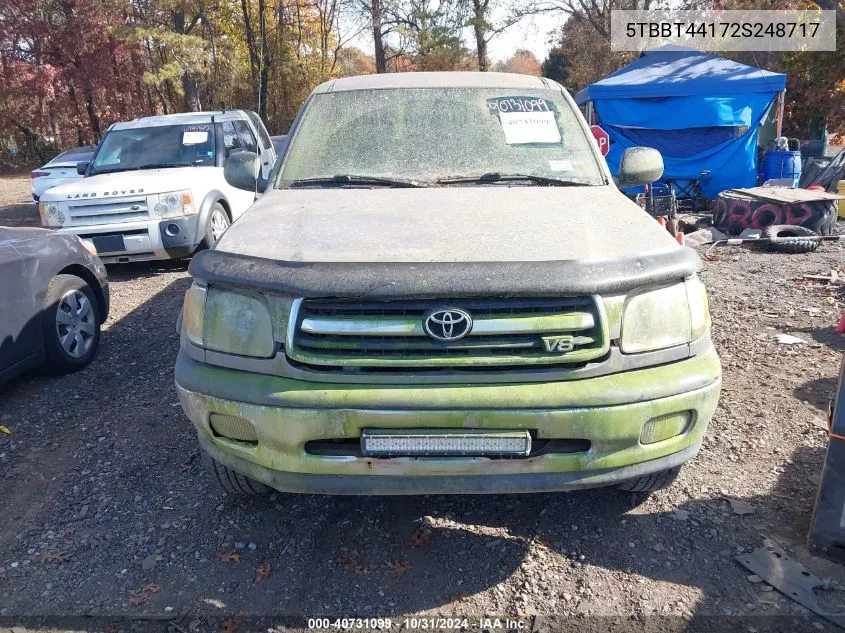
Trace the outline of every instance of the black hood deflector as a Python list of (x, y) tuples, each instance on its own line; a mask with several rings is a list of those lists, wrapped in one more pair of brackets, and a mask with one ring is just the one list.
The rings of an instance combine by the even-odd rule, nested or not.
[(365, 297), (374, 299), (565, 296), (623, 292), (639, 286), (679, 281), (700, 270), (702, 264), (697, 254), (690, 248), (674, 247), (644, 255), (601, 261), (456, 262), (387, 263), (301, 262), (279, 261), (212, 250), (203, 251), (194, 256), (189, 269), (193, 277), (208, 284), (255, 290), (264, 290), (306, 298), (348, 298)]

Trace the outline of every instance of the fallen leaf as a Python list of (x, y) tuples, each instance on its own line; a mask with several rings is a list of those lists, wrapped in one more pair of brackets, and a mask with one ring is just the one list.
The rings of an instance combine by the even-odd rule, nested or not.
[(52, 563), (56, 562), (58, 563), (71, 561), (73, 556), (65, 554), (59, 554), (51, 552), (42, 552), (39, 556), (38, 561), (43, 564), (46, 563)]
[(353, 551), (348, 557), (337, 557), (336, 562), (342, 565), (347, 569), (359, 575), (365, 575), (367, 572), (367, 568), (363, 566), (360, 555), (357, 551)]
[(239, 625), (239, 620), (241, 616), (241, 612), (239, 612), (221, 623), (220, 629), (220, 633), (237, 633)]
[(400, 562), (398, 561), (386, 564), (390, 572), (401, 575), (412, 568), (412, 565), (407, 561)]
[(414, 547), (419, 547), (425, 544), (429, 540), (430, 534), (430, 530), (423, 528), (417, 528), (411, 535), (409, 539), (409, 544)]
[(257, 567), (255, 581), (258, 582), (262, 581), (268, 578), (271, 572), (271, 566), (269, 562), (265, 562)]
[(753, 514), (755, 510), (753, 505), (745, 501), (736, 499), (728, 499), (730, 505), (734, 513), (740, 515), (744, 515)]
[(5, 434), (9, 435), (11, 434), (11, 430), (7, 427), (3, 425), (0, 425), (0, 432), (2, 432)]
[(136, 591), (134, 596), (128, 601), (133, 605), (139, 605), (145, 602), (155, 593), (159, 592), (161, 589), (160, 585), (152, 583), (143, 586)]
[(232, 550), (225, 551), (217, 554), (217, 557), (220, 562), (232, 563), (239, 562), (243, 562), (243, 554), (234, 549)]

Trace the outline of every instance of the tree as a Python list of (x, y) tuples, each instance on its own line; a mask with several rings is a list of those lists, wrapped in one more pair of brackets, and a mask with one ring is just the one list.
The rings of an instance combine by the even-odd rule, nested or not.
[(505, 61), (498, 64), (496, 70), (500, 72), (506, 72), (540, 76), (541, 72), (541, 66), (539, 61), (533, 53), (524, 49), (519, 49), (510, 58)]
[(546, 77), (564, 85), (568, 82), (569, 74), (568, 68), (569, 62), (561, 48), (552, 48), (547, 57), (542, 63), (541, 72), (541, 76)]
[(341, 48), (338, 54), (336, 72), (339, 77), (343, 77), (368, 74), (372, 74), (376, 72), (376, 67), (373, 57), (356, 47)]
[(398, 44), (397, 49), (410, 59), (417, 70), (450, 70), (465, 69), (470, 53), (463, 45), (461, 39), (461, 31), (466, 21), (465, 6), (461, 0), (406, 0), (402, 5), (394, 5), (391, 9), (390, 20), (395, 25), (394, 30)]

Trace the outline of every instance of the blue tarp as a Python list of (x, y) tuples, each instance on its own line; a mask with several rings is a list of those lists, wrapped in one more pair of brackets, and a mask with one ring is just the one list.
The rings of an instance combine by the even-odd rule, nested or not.
[(724, 189), (755, 186), (757, 174), (757, 134), (761, 123), (778, 93), (785, 89), (786, 76), (689, 49), (659, 49), (645, 54), (635, 61), (578, 93), (575, 100), (580, 104), (593, 101), (598, 123), (609, 133), (611, 142), (607, 160), (612, 172), (616, 174), (623, 149), (631, 146), (646, 145), (658, 148), (664, 156), (665, 169), (664, 179), (683, 181), (698, 178), (704, 169), (712, 173), (702, 181), (702, 192), (711, 199)]

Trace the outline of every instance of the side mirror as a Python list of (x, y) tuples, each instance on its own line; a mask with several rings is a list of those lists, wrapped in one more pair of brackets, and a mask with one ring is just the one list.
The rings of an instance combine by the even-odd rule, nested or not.
[(229, 185), (238, 189), (255, 192), (258, 188), (260, 173), (260, 160), (257, 154), (249, 151), (240, 151), (230, 155), (224, 162), (224, 178)]
[(87, 161), (85, 162), (78, 162), (76, 166), (77, 175), (78, 174), (84, 176), (86, 173), (88, 169), (90, 163)]
[(632, 147), (625, 150), (621, 158), (617, 179), (620, 186), (627, 187), (649, 184), (660, 179), (664, 171), (664, 165), (660, 152), (654, 148), (644, 147)]

